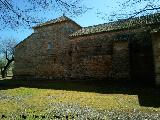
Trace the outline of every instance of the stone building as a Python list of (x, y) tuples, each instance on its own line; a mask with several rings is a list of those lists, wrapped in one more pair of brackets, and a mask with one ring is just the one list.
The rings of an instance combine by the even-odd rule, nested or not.
[(112, 81), (118, 81), (122, 80), (127, 81), (131, 81), (147, 83), (153, 83), (160, 84), (160, 18), (160, 14), (151, 14), (153, 15), (144, 16), (132, 19), (119, 20), (119, 21), (102, 24), (86, 27), (82, 27), (68, 17), (64, 16), (58, 18), (39, 25), (33, 27), (34, 31), (31, 35), (21, 42), (15, 47), (15, 61), (14, 78), (24, 78), (29, 79), (33, 78), (42, 79), (50, 79), (81, 80), (90, 79)]

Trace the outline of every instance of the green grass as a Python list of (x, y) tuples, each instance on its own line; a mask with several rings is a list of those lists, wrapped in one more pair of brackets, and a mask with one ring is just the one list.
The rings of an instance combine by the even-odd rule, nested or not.
[[(120, 108), (123, 109), (140, 108), (140, 106), (138, 102), (138, 97), (137, 95), (133, 95), (113, 94), (104, 94), (85, 92), (74, 91), (58, 90), (41, 89), (33, 88), (28, 88), (20, 87), (22, 88), (18, 88), (1, 91), (6, 96), (8, 96), (8, 99), (0, 100), (0, 105), (3, 105), (3, 107), (1, 108), (9, 108), (9, 112), (10, 110), (11, 109), (7, 106), (13, 106), (15, 111), (23, 104), (25, 104), (28, 106), (35, 106), (34, 110), (35, 109), (40, 107), (38, 106), (44, 106), (53, 102), (73, 103), (78, 104), (82, 106), (89, 106), (93, 107), (97, 109), (116, 109)], [(18, 103), (16, 98), (18, 98), (20, 99)], [(3, 112), (5, 111), (2, 109), (0, 111)], [(11, 102), (11, 104), (8, 103)]]
[(53, 104), (62, 104), (69, 105), (67, 104), (77, 105), (83, 108), (88, 107), (98, 111), (113, 110), (122, 110), (128, 112), (135, 110), (135, 109), (144, 112), (152, 113), (150, 112), (156, 113), (160, 112), (160, 101), (158, 88), (135, 88), (120, 86), (118, 87), (113, 85), (107, 85), (99, 83), (94, 84), (89, 82), (64, 82), (42, 81), (26, 81), (8, 80), (4, 80), (0, 82), (1, 87), (0, 94), (0, 114), (11, 115), (15, 113), (20, 115), (23, 113), (28, 114), (26, 115), (39, 114), (37, 115), (46, 114), (52, 108), (56, 105)]

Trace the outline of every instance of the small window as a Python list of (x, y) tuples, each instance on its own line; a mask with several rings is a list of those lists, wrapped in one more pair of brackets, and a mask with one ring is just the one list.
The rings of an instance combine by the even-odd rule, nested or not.
[(48, 46), (47, 49), (49, 50), (53, 48), (53, 44), (50, 42), (48, 42)]

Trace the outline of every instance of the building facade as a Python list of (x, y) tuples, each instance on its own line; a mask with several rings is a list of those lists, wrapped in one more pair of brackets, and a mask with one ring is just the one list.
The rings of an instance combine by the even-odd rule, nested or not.
[(119, 80), (160, 84), (160, 31), (159, 33), (160, 25), (160, 14), (159, 13), (132, 19), (121, 20), (114, 22), (97, 25), (86, 27), (82, 27), (75, 22), (69, 18), (65, 16), (52, 20), (34, 27), (34, 33), (24, 40), (18, 44), (15, 48), (15, 61), (14, 78), (24, 78), (29, 79), (33, 78), (40, 79), (51, 79), (55, 80), (59, 79), (72, 80), (72, 79), (79, 80), (84, 80), (88, 79), (112, 81), (121, 81)]

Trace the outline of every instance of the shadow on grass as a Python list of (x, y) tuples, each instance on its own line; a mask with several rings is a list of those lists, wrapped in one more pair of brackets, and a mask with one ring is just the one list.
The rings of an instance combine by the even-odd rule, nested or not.
[(137, 84), (130, 84), (123, 82), (115, 84), (115, 82), (109, 83), (105, 81), (63, 81), (41, 80), (21, 80), (8, 79), (4, 80), (0, 80), (0, 90), (14, 89), (15, 88), (22, 87), (33, 88), (46, 89), (65, 90), (73, 91), (90, 92), (94, 92), (104, 94), (123, 94), (134, 95), (138, 95), (140, 105), (142, 106), (153, 107), (160, 107), (160, 87), (149, 86)]

